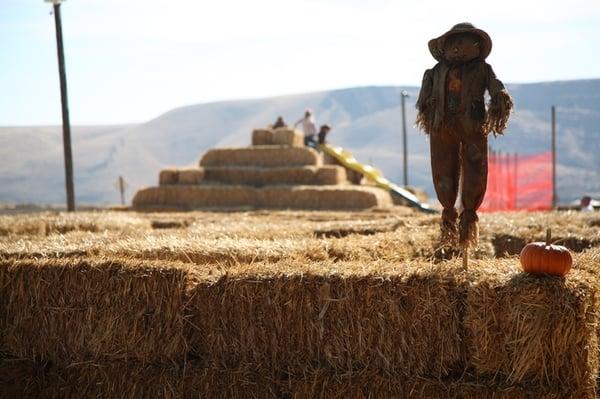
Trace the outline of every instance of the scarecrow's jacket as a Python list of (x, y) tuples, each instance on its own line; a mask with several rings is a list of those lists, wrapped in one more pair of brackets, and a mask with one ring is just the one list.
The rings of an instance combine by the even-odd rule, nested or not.
[[(504, 91), (504, 84), (497, 79), (490, 65), (481, 60), (473, 60), (462, 65), (462, 77), (461, 102), (464, 108), (464, 113), (458, 116), (466, 130), (480, 132), (487, 135), (491, 130), (486, 122), (486, 113), (484, 95), (486, 88), (493, 100), (499, 93)], [(446, 88), (446, 78), (451, 66), (442, 61), (438, 63), (431, 69), (426, 70), (417, 102), (418, 115), (417, 123), (427, 134), (438, 134), (443, 128), (445, 118)]]

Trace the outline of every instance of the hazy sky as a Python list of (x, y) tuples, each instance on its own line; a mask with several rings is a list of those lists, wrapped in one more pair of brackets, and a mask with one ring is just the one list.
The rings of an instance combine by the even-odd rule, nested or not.
[[(178, 106), (229, 99), (262, 97), (364, 85), (419, 85), (424, 70), (435, 63), (426, 46), (428, 40), (442, 34), (457, 22), (469, 21), (490, 33), (494, 46), (489, 59), (499, 78), (506, 82), (532, 82), (600, 77), (600, 0), (488, 1), (286, 0), (161, 0), (67, 0), (62, 7), (70, 109), (72, 124), (108, 124), (142, 122)], [(0, 126), (59, 124), (61, 117), (54, 23), (50, 5), (40, 0), (0, 0)]]

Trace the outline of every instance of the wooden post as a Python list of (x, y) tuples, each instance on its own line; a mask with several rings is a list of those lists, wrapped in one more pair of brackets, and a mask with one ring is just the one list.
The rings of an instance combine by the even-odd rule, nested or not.
[(404, 187), (408, 187), (408, 176), (407, 155), (407, 138), (406, 123), (405, 102), (405, 98), (409, 96), (407, 92), (403, 90), (401, 93), (401, 100), (403, 131), (403, 179)]
[(118, 187), (120, 192), (121, 200), (121, 204), (124, 205), (125, 205), (125, 182), (122, 176), (119, 176), (118, 181)]
[(556, 210), (557, 202), (556, 179), (556, 117), (555, 106), (551, 106), (552, 140), (552, 208)]
[(63, 141), (65, 169), (67, 209), (70, 212), (75, 211), (75, 196), (74, 191), (73, 168), (70, 125), (68, 104), (66, 76), (63, 41), (60, 7), (61, 3), (54, 3), (54, 11), (56, 31), (57, 49), (60, 83), (61, 99), (63, 130)]

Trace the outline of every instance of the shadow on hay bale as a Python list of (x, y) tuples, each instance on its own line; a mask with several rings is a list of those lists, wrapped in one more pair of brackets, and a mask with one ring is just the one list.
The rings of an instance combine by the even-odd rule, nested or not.
[[(495, 251), (495, 257), (503, 257), (515, 255), (519, 255), (521, 251), (527, 243), (525, 239), (517, 236), (506, 234), (501, 234), (493, 237), (492, 241)], [(594, 246), (598, 245), (598, 243), (584, 238), (576, 237), (555, 237), (552, 241), (553, 244), (562, 245), (574, 252), (581, 252)], [(542, 238), (537, 241), (544, 241)]]
[(460, 380), (412, 378), (372, 371), (356, 371), (340, 374), (324, 368), (315, 367), (296, 374), (256, 368), (249, 364), (239, 368), (202, 368), (188, 363), (185, 368), (174, 364), (162, 364), (146, 365), (133, 362), (99, 363), (86, 363), (64, 368), (48, 365), (44, 366), (20, 359), (0, 360), (0, 398), (204, 398), (300, 398), (346, 399), (397, 398), (430, 399), (445, 398), (468, 399), (491, 398), (505, 399), (558, 398), (577, 398), (563, 388), (552, 391), (517, 385), (507, 386), (479, 380), (470, 375), (464, 375)]

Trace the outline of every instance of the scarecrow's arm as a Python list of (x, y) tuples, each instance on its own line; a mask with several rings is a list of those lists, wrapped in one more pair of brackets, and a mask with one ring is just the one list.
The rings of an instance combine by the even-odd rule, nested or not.
[(431, 69), (427, 69), (424, 74), (420, 91), (418, 99), (416, 105), (417, 109), (421, 112), (425, 111), (427, 105), (427, 101), (430, 97), (432, 92), (433, 84), (433, 74)]
[(491, 102), (487, 111), (486, 120), (484, 127), (486, 135), (492, 132), (495, 134), (503, 134), (504, 130), (506, 129), (509, 116), (513, 108), (513, 103), (512, 99), (506, 90), (503, 83), (497, 78), (491, 66), (487, 64), (487, 88), (491, 98)]
[(429, 98), (430, 100), (431, 96), (433, 88), (433, 73), (431, 69), (427, 69), (424, 74), (420, 91), (418, 99), (416, 103), (416, 108), (418, 109), (418, 113), (416, 123), (419, 128), (424, 131), (428, 133), (430, 132), (430, 119), (428, 116), (429, 113), (434, 111), (428, 108)]

